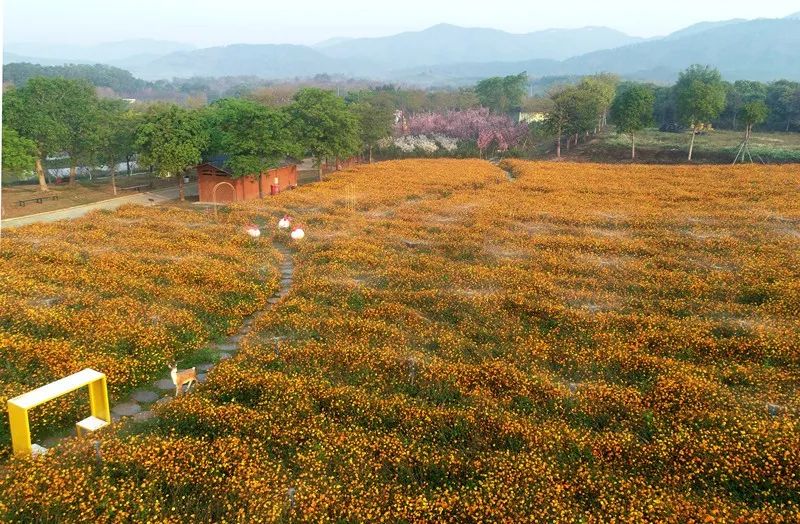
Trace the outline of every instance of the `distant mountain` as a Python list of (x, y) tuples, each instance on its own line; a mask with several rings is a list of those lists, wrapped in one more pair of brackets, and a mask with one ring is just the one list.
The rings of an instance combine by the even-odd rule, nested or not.
[[(170, 43), (144, 41), (110, 46), (105, 55), (117, 57), (104, 62), (130, 71), (140, 78), (149, 80), (198, 76), (255, 76), (272, 79), (308, 77), (324, 73), (431, 86), (471, 84), (489, 76), (513, 74), (526, 70), (531, 77), (556, 76), (571, 77), (599, 72), (612, 72), (628, 78), (649, 81), (673, 82), (681, 70), (695, 63), (708, 64), (718, 68), (726, 79), (772, 80), (782, 78), (800, 81), (800, 17), (783, 19), (733, 20), (695, 24), (665, 37), (644, 41), (607, 28), (591, 28), (541, 31), (527, 34), (513, 34), (492, 29), (466, 28), (442, 24), (420, 31), (378, 38), (334, 39), (319, 43), (314, 47), (295, 45), (243, 44), (161, 53)], [(18, 55), (18, 44), (6, 48), (3, 62), (26, 61), (52, 65), (64, 62), (38, 54)], [(75, 47), (66, 46), (63, 52), (75, 63), (87, 54), (75, 54)], [(43, 50), (29, 46), (31, 52)]]
[(679, 38), (658, 40), (605, 51), (600, 51), (569, 59), (563, 63), (563, 72), (568, 73), (603, 71), (612, 71), (619, 74), (646, 78), (646, 71), (656, 69), (673, 72), (669, 78), (651, 78), (655, 80), (672, 80), (678, 72), (695, 63), (712, 65), (720, 70), (724, 77), (730, 80), (743, 79), (768, 81), (781, 78), (800, 79), (800, 20), (784, 19), (762, 19), (745, 22), (727, 24)]
[(348, 37), (334, 37), (322, 41), (310, 46), (316, 49), (322, 49), (338, 44), (352, 40), (354, 38)]
[(356, 71), (349, 62), (336, 60), (306, 46), (293, 45), (253, 44), (239, 44), (221, 47), (216, 47), (173, 53), (131, 68), (135, 75), (148, 80), (164, 78), (200, 76), (229, 76), (252, 75), (267, 78), (289, 78), (299, 76), (310, 76), (322, 73), (352, 73)]
[(553, 29), (524, 34), (514, 34), (494, 29), (478, 28), (467, 28), (446, 24), (440, 24), (421, 31), (407, 32), (385, 37), (352, 39), (323, 47), (321, 51), (333, 58), (352, 60), (368, 60), (388, 68), (401, 68), (471, 61), (510, 61), (541, 58), (548, 59), (562, 59), (597, 50), (617, 47), (642, 40), (609, 28), (599, 27), (588, 27), (580, 29)]
[(797, 12), (792, 14), (791, 14), (785, 17), (787, 19), (800, 19), (800, 11)]
[(136, 39), (90, 45), (56, 44), (34, 42), (22, 43), (5, 43), (4, 48), (5, 53), (45, 59), (60, 63), (80, 62), (93, 63), (109, 63), (123, 60), (140, 55), (160, 56), (174, 52), (191, 50), (195, 47), (186, 43), (148, 39)]
[(493, 61), (489, 62), (467, 62), (410, 68), (393, 71), (387, 76), (398, 80), (430, 86), (447, 85), (468, 85), (484, 77), (513, 74), (526, 70), (531, 77), (583, 75), (599, 72), (614, 72), (627, 78), (645, 81), (673, 82), (681, 71), (694, 63), (707, 64), (717, 67), (728, 80), (746, 79), (767, 81), (784, 78), (800, 81), (800, 20), (787, 19), (765, 20), (723, 24), (703, 30), (688, 31), (686, 35), (660, 39), (587, 54), (562, 61), (546, 60), (526, 60), (514, 62)]
[(57, 66), (72, 63), (88, 63), (87, 61), (65, 58), (61, 59), (21, 55), (4, 50), (3, 55), (3, 64), (20, 63), (26, 63), (37, 64), (45, 66)]
[(748, 20), (742, 19), (731, 19), (731, 20), (711, 22), (702, 22), (695, 24), (674, 32), (663, 38), (663, 40), (673, 40), (701, 33), (706, 31), (733, 24), (745, 22)]

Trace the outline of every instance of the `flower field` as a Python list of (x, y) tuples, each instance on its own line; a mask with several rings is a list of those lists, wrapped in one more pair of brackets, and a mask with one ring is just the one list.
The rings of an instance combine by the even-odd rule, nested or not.
[[(41, 224), (3, 231), (0, 265), (0, 396), (4, 411), (7, 399), (89, 366), (107, 373), (112, 401), (126, 391), (165, 371), (167, 363), (196, 351), (210, 338), (237, 328), (242, 318), (263, 305), (278, 283), (272, 248), (252, 245), (230, 224), (214, 224), (198, 213), (175, 210), (157, 210), (131, 206), (114, 213), (96, 213), (72, 223)], [(48, 428), (72, 425), (87, 408), (86, 394), (76, 393), (35, 409), (32, 419), (34, 439)], [(3, 416), (0, 424), (1, 458), (9, 453), (7, 417)]]
[[(8, 521), (383, 522), (797, 522), (800, 517), (800, 203), (800, 173), (796, 166), (685, 167), (511, 162), (501, 168), (476, 160), (405, 160), (362, 166), (334, 175), (331, 180), (233, 208), (212, 236), (249, 221), (272, 223), (286, 212), (304, 222), (307, 238), (296, 246), (294, 283), (288, 296), (254, 324), (237, 355), (215, 367), (195, 393), (159, 407), (156, 419), (103, 433), (99, 462), (89, 441), (68, 441), (37, 461), (7, 460), (0, 478), (0, 518)], [(100, 231), (45, 225), (3, 240), (3, 279), (14, 278), (13, 292), (4, 291), (4, 338), (47, 339), (53, 357), (31, 356), (30, 342), (3, 343), (4, 357), (43, 374), (69, 365), (65, 344), (85, 348), (88, 340), (104, 340), (103, 351), (75, 353), (99, 366), (148, 367), (166, 351), (147, 325), (139, 331), (113, 329), (134, 306), (185, 324), (165, 303), (211, 308), (220, 294), (237, 288), (216, 276), (214, 259), (256, 271), (270, 238), (257, 248), (243, 239), (190, 251), (210, 260), (205, 278), (191, 280), (175, 266), (157, 282), (148, 258), (130, 260), (137, 244), (159, 241), (142, 234), (111, 240), (131, 220), (156, 221), (136, 208), (102, 218)], [(65, 305), (92, 292), (92, 280), (82, 274), (88, 238), (110, 253), (89, 252), (109, 269), (127, 267), (130, 277), (104, 280), (94, 299), (112, 301), (94, 323), (75, 315), (88, 310)], [(74, 290), (57, 304), (19, 307), (20, 303), (55, 294), (54, 278)], [(238, 293), (259, 296), (252, 278), (239, 284)], [(164, 245), (158, 258), (181, 250)], [(46, 262), (53, 271), (32, 271)], [(39, 236), (55, 243), (33, 244)]]

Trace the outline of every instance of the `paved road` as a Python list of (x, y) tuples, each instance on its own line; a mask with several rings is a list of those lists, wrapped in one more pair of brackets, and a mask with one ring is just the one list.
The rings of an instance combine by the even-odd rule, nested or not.
[[(91, 211), (101, 209), (113, 210), (123, 205), (128, 204), (154, 205), (178, 198), (178, 187), (165, 189), (123, 196), (88, 204), (47, 212), (40, 213), (14, 218), (2, 220), (1, 228), (16, 227), (39, 222), (50, 222), (81, 217)], [(185, 196), (197, 196), (197, 183), (185, 185)]]

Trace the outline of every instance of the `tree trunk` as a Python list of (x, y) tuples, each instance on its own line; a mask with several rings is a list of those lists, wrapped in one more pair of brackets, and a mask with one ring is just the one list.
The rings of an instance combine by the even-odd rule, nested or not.
[(369, 164), (372, 164), (373, 162), (373, 150), (372, 145), (369, 145), (368, 149), (369, 155)]
[(631, 141), (632, 145), (631, 152), (631, 159), (634, 160), (635, 160), (635, 134), (633, 133), (631, 133)]
[(184, 179), (183, 173), (178, 173), (179, 198), (181, 202), (185, 202)]
[(692, 135), (690, 145), (688, 156), (688, 161), (691, 161), (692, 159), (693, 147), (695, 139), (696, 132), (696, 128), (694, 126), (692, 130)]
[(117, 163), (113, 162), (110, 165), (110, 171), (111, 183), (113, 191), (113, 193), (116, 197), (117, 193), (116, 178), (116, 164)]
[(323, 179), (323, 161), (321, 157), (318, 160), (318, 180), (321, 182)]
[(557, 131), (557, 158), (561, 158), (561, 150), (562, 134), (562, 130), (560, 124)]
[(126, 164), (127, 176), (131, 177), (131, 170), (130, 161), (130, 157), (128, 156), (126, 156)]
[(264, 173), (260, 173), (258, 176), (258, 185), (259, 199), (263, 199), (264, 197), (263, 184)]
[(43, 169), (41, 157), (37, 155), (35, 162), (35, 168), (37, 173), (40, 191), (49, 191), (45, 177), (44, 171)]
[(75, 161), (71, 157), (70, 161), (69, 180), (69, 185), (70, 187), (74, 187), (76, 182), (76, 176), (77, 166)]

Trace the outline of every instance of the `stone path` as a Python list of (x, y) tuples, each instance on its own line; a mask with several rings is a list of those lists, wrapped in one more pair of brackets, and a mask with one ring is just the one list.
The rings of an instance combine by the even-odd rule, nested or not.
[[(131, 393), (129, 398), (121, 400), (111, 408), (112, 422), (118, 421), (128, 416), (135, 421), (147, 420), (155, 416), (151, 408), (154, 404), (169, 402), (175, 396), (175, 386), (167, 372), (165, 378), (160, 378), (148, 386), (143, 386)], [(272, 306), (286, 296), (293, 281), (294, 265), (292, 253), (288, 248), (278, 245), (276, 247), (283, 257), (280, 266), (281, 279), (279, 291), (269, 299), (266, 309), (257, 312), (245, 319), (237, 333), (228, 337), (224, 341), (210, 345), (219, 352), (220, 361), (231, 358), (238, 350), (240, 342), (245, 335), (249, 332), (255, 319), (265, 314)], [(211, 362), (196, 364), (198, 382), (203, 383), (208, 372), (216, 365)], [(61, 438), (51, 437), (42, 442), (48, 448), (56, 444)]]

